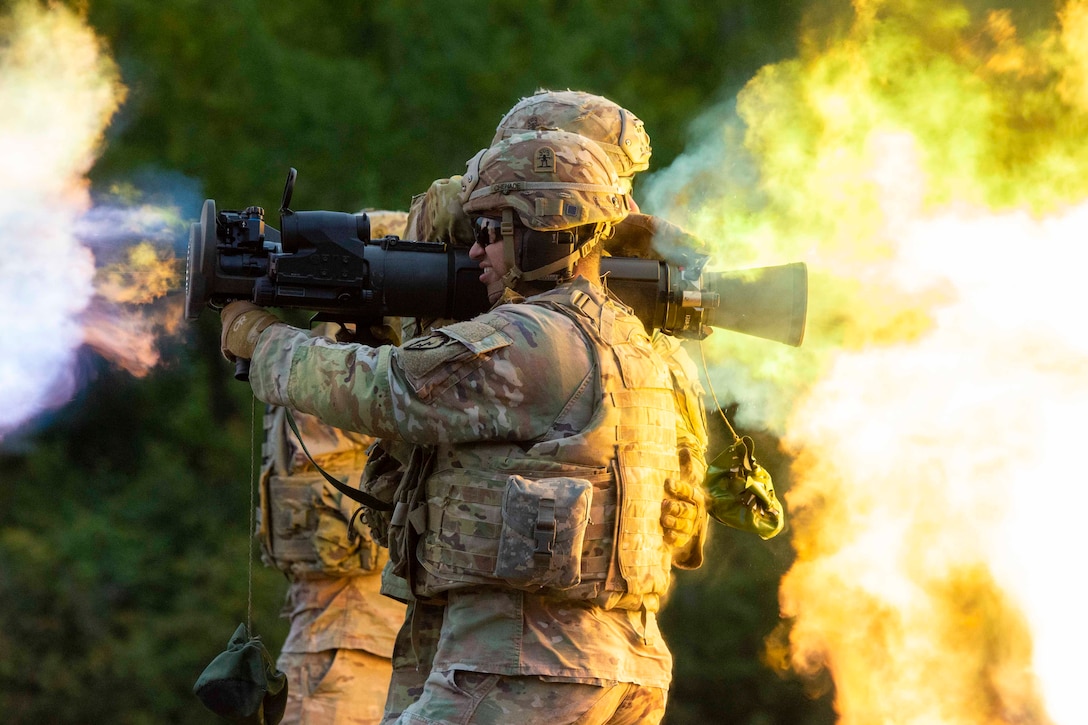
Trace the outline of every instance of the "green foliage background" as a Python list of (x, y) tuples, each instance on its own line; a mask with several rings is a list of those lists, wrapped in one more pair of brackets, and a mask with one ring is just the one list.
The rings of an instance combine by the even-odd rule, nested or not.
[[(531, 4), (480, 0), (393, 0), (370, 2), (235, 0), (89, 0), (68, 3), (84, 12), (119, 64), (130, 96), (112, 125), (92, 179), (96, 189), (135, 185), (182, 204), (182, 213), (195, 220), (204, 195), (231, 209), (252, 203), (275, 209), (289, 165), (300, 170), (293, 207), (353, 211), (366, 207), (402, 209), (435, 178), (462, 171), (465, 160), (489, 143), (496, 123), (513, 102), (540, 87), (582, 89), (606, 95), (637, 112), (652, 136), (654, 168), (665, 168), (688, 142), (689, 124), (701, 112), (730, 97), (763, 65), (794, 54), (801, 8), (783, 0), (628, 0), (540, 0)], [(0, 454), (0, 712), (5, 723), (205, 723), (212, 719), (190, 693), (192, 682), (253, 608), (255, 628), (275, 651), (287, 631), (278, 614), (286, 584), (278, 573), (254, 566), (252, 594), (247, 588), (248, 523), (255, 411), (247, 386), (235, 384), (218, 352), (218, 323), (207, 314), (165, 349), (165, 363), (144, 379), (134, 379), (87, 352), (78, 373), (88, 381), (77, 400), (2, 443)], [(668, 723), (833, 723), (829, 698), (806, 695), (799, 682), (778, 676), (762, 662), (763, 641), (777, 624), (776, 584), (791, 562), (788, 535), (766, 544), (717, 527), (705, 568), (682, 575), (662, 622), (677, 660)], [(784, 489), (787, 462), (773, 457), (774, 441), (764, 440), (761, 457)], [(169, 181), (181, 178), (188, 195), (172, 195)]]

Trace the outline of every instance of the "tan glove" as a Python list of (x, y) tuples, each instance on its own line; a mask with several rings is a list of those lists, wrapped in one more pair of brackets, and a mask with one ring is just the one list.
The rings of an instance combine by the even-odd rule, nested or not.
[(638, 213), (632, 213), (615, 226), (612, 237), (605, 241), (603, 247), (605, 251), (613, 256), (632, 257), (663, 260), (689, 269), (701, 269), (706, 262), (710, 249), (706, 242), (678, 226), (659, 217)]
[(663, 529), (665, 542), (675, 549), (685, 549), (693, 539), (705, 526), (707, 515), (705, 496), (701, 489), (683, 481), (666, 478), (665, 485), (666, 498), (662, 501), (660, 521)]
[(269, 326), (281, 322), (278, 317), (259, 306), (247, 301), (234, 301), (227, 305), (221, 312), (222, 331), (221, 336), (221, 352), (227, 360), (233, 362), (237, 359), (251, 359), (260, 334)]

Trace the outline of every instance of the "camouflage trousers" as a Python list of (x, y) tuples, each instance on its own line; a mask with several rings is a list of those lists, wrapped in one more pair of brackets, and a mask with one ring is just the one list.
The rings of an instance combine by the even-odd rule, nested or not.
[(432, 672), (427, 679), (420, 699), (407, 708), (395, 722), (399, 725), (433, 725), (437, 723), (454, 723), (458, 725), (567, 725), (654, 725), (663, 719), (668, 694), (665, 690), (626, 683), (615, 683), (603, 686), (557, 681), (533, 676), (507, 676), (459, 670), (448, 672)]
[(440, 634), (444, 607), (411, 601), (408, 606), (405, 622), (398, 633), (393, 652), (393, 672), (382, 725), (410, 725), (444, 723), (491, 725), (560, 725), (567, 723), (582, 725), (654, 725), (663, 719), (667, 698), (667, 690), (624, 683), (603, 686), (554, 681), (532, 676), (504, 676), (466, 671), (443, 673), (431, 672)]
[(392, 669), (390, 660), (359, 650), (341, 649), (310, 653), (281, 653), (276, 666), (288, 676), (288, 701), (281, 725), (377, 725), (381, 720)]
[(436, 654), (443, 618), (444, 606), (427, 604), (413, 600), (408, 603), (404, 622), (395, 639), (392, 661), (392, 673), (384, 717), (382, 723), (388, 725), (397, 722), (402, 712), (421, 697)]

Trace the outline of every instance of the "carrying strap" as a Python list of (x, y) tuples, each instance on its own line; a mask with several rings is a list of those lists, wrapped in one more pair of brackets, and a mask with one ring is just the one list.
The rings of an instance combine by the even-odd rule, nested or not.
[(309, 452), (290, 410), (286, 409), (286, 420), (295, 435), (303, 451), (318, 472), (338, 491), (352, 500), (370, 508), (380, 511), (393, 511), (393, 503), (382, 501), (366, 492), (346, 485), (331, 475), (318, 465)]

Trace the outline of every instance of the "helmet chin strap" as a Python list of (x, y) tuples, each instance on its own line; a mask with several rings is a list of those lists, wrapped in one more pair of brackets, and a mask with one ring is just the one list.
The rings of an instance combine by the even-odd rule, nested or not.
[(508, 271), (503, 275), (502, 280), (504, 287), (513, 289), (518, 280), (522, 277), (523, 273), (516, 263), (516, 254), (514, 234), (514, 211), (510, 208), (503, 208), (502, 213), (502, 218), (500, 230), (504, 247), (504, 258)]
[(593, 250), (602, 241), (608, 238), (614, 229), (613, 224), (606, 222), (598, 222), (593, 237), (566, 256), (536, 269), (525, 271), (518, 266), (516, 259), (516, 245), (514, 237), (514, 210), (506, 207), (502, 212), (501, 232), (504, 248), (504, 257), (508, 270), (501, 279), (504, 286), (513, 290), (518, 281), (536, 281), (562, 270), (572, 270), (574, 265)]
[(577, 262), (596, 246), (596, 237), (592, 243), (588, 242), (575, 249), (572, 253), (562, 258), (544, 266), (530, 271), (522, 273), (521, 278), (525, 281), (533, 281), (538, 280), (562, 270), (570, 271)]

